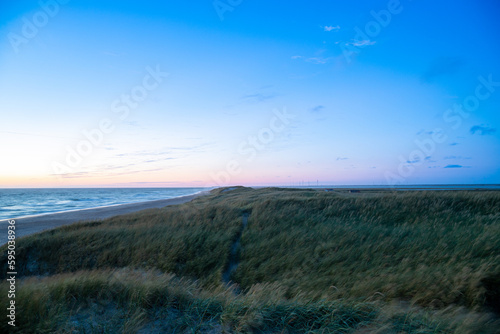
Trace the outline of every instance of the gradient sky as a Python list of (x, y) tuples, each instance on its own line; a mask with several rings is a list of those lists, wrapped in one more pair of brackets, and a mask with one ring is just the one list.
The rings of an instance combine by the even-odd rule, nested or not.
[(13, 1), (0, 1), (0, 187), (143, 186), (172, 186), (342, 184), (392, 185), (397, 184), (500, 183), (500, 3), (496, 1), (289, 1), (234, 0), (208, 1)]

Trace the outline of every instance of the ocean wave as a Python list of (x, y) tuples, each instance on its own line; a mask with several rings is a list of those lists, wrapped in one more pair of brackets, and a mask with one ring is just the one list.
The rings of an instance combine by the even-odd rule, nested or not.
[(4, 206), (9, 208), (8, 209), (4, 211), (21, 211), (27, 209), (25, 206), (17, 205), (12, 205), (8, 206)]
[[(104, 206), (109, 206), (128, 203), (134, 203), (144, 201), (164, 199), (189, 195), (205, 190), (201, 188), (124, 188), (78, 189), (0, 189), (0, 220), (27, 216), (74, 210), (86, 209)], [(5, 200), (1, 197), (5, 195)]]

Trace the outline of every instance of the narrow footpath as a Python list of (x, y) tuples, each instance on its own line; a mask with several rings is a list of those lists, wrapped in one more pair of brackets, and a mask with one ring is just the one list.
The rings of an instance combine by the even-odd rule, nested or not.
[(237, 236), (231, 247), (227, 266), (222, 276), (223, 283), (227, 285), (234, 283), (233, 276), (240, 262), (240, 258), (241, 238), (244, 230), (247, 226), (248, 222), (249, 213), (242, 213), (242, 224)]

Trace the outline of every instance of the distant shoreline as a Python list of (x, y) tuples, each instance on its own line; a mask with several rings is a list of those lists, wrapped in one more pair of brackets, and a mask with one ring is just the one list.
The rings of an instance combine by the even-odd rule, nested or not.
[[(176, 205), (186, 203), (200, 196), (206, 195), (210, 191), (203, 191), (195, 194), (165, 199), (141, 202), (82, 209), (54, 213), (50, 213), (24, 217), (14, 218), (16, 229), (16, 238), (18, 238), (30, 235), (62, 226), (85, 221), (100, 220), (131, 213), (147, 209), (160, 208), (171, 205)], [(7, 243), (7, 232), (8, 220), (2, 220), (0, 223), (0, 245)]]

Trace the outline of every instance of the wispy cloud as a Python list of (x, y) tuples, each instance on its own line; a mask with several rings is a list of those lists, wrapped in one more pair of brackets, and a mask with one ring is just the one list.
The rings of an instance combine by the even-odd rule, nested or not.
[(345, 45), (352, 45), (357, 47), (361, 47), (370, 46), (376, 44), (376, 41), (366, 40), (354, 40), (350, 42), (345, 43), (347, 44)]
[(79, 138), (76, 137), (62, 136), (53, 135), (50, 135), (34, 133), (19, 132), (15, 131), (10, 131), (2, 130), (0, 133), (7, 133), (16, 135), (27, 136), (43, 137), (54, 138), (66, 139), (70, 139), (74, 140)]
[(278, 96), (278, 94), (274, 93), (262, 94), (264, 93), (256, 93), (254, 94), (250, 94), (242, 96), (241, 99), (246, 101), (249, 102), (261, 102), (272, 99)]
[(118, 183), (114, 185), (131, 185), (138, 186), (136, 185), (155, 186), (170, 185), (175, 184), (179, 184), (182, 182), (174, 181), (161, 181), (157, 182), (134, 182)]
[(326, 108), (322, 105), (318, 105), (314, 107), (309, 110), (314, 113), (318, 113), (325, 109)]
[(124, 121), (123, 124), (133, 127), (140, 127), (140, 126), (139, 122), (135, 121)]
[(422, 129), (416, 133), (416, 135), (420, 135), (424, 134), (426, 135), (430, 135), (434, 134), (434, 131), (427, 131), (423, 129)]
[(448, 165), (447, 165), (443, 168), (465, 168), (461, 165), (455, 164), (450, 164)]
[(328, 58), (322, 57), (312, 57), (310, 58), (306, 58), (305, 61), (310, 63), (317, 64), (325, 64), (329, 62), (329, 61), (333, 59), (333, 57), (326, 57)]
[(425, 72), (421, 76), (421, 81), (424, 83), (429, 83), (433, 82), (436, 78), (444, 76), (451, 75), (459, 71), (463, 64), (463, 60), (459, 58), (453, 57), (440, 57), (433, 60), (429, 65)]
[(329, 32), (334, 31), (338, 31), (340, 28), (340, 26), (336, 25), (338, 26), (324, 26), (324, 31)]
[(346, 157), (337, 157), (336, 161), (337, 159), (337, 161), (348, 160), (348, 158)]
[(96, 167), (84, 171), (62, 174), (57, 176), (67, 179), (77, 179), (82, 178), (101, 177), (118, 176), (135, 174), (140, 173), (149, 173), (164, 170), (168, 168), (158, 168), (135, 170), (120, 170), (129, 166), (108, 166), (106, 167)]
[[(416, 157), (412, 160), (407, 160), (406, 163), (411, 164), (417, 163), (421, 162), (421, 159), (418, 157)], [(436, 161), (431, 159), (431, 156), (426, 156), (424, 159), (424, 161), (429, 162), (436, 162)]]
[(485, 135), (490, 135), (495, 133), (496, 132), (496, 128), (494, 128), (486, 126), (479, 125), (475, 125), (470, 128), (470, 133), (474, 135), (474, 134)]
[(104, 56), (105, 55), (117, 57), (117, 56), (121, 56), (121, 54), (113, 52), (107, 51), (103, 51)]
[(177, 146), (169, 146), (160, 148), (156, 150), (145, 150), (129, 152), (120, 153), (115, 155), (115, 157), (126, 157), (135, 159), (139, 159), (145, 162), (160, 161), (176, 159), (182, 158), (184, 154), (188, 153), (189, 154), (203, 152), (211, 144), (201, 144), (197, 145)]
[(297, 60), (295, 59), (301, 59), (306, 62), (319, 65), (326, 64), (334, 60), (336, 58), (334, 57), (306, 57), (298, 55), (296, 55), (291, 57), (291, 59)]
[(179, 167), (174, 161), (179, 159), (183, 159), (193, 154), (193, 152), (204, 152), (206, 147), (211, 144), (196, 145), (177, 147), (173, 146), (160, 148), (156, 150), (146, 150), (126, 152), (114, 154), (109, 158), (110, 163), (89, 166), (78, 171), (57, 175), (63, 178), (72, 179), (90, 177), (103, 177), (127, 175), (141, 173), (150, 173)]

